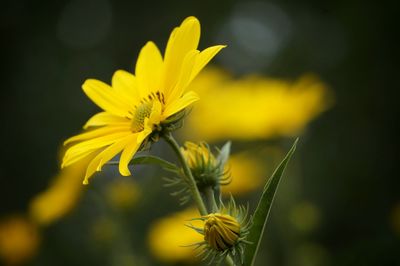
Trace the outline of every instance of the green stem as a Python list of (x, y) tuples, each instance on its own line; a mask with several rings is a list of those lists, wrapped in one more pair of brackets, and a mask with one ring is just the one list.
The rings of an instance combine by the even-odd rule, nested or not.
[(183, 169), (185, 175), (187, 178), (190, 191), (191, 189), (192, 196), (198, 208), (201, 215), (207, 215), (208, 213), (202, 198), (196, 184), (196, 182), (186, 161), (182, 153), (178, 144), (170, 132), (163, 135), (163, 136), (165, 140), (171, 147), (177, 155), (179, 159)]
[(213, 213), (218, 211), (218, 207), (215, 199), (214, 192), (212, 188), (213, 187), (208, 187), (204, 189), (204, 193), (207, 200), (207, 201), (209, 208)]

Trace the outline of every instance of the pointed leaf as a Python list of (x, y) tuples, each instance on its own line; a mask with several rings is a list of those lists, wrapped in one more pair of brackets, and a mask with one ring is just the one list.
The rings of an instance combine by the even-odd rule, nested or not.
[(265, 228), (269, 215), (270, 210), (272, 206), (273, 200), (281, 178), (288, 163), (296, 148), (298, 140), (297, 138), (294, 143), (284, 159), (275, 170), (271, 177), (268, 180), (265, 186), (261, 197), (253, 216), (253, 224), (251, 228), (248, 237), (245, 239), (253, 244), (247, 244), (244, 254), (244, 266), (253, 266)]
[[(219, 162), (219, 165), (221, 173), (224, 172), (225, 165), (229, 159), (231, 147), (231, 141), (227, 141), (219, 151), (219, 153), (217, 157), (217, 161)], [(214, 187), (215, 193), (216, 195), (220, 195), (221, 194), (220, 190), (220, 186), (219, 184)]]
[(217, 159), (220, 163), (223, 168), (229, 158), (231, 146), (231, 141), (227, 141), (221, 149), (217, 158)]

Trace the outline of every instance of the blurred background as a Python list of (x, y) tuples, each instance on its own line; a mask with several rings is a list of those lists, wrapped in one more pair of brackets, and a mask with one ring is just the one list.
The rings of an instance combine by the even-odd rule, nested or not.
[[(349, 1), (173, 1), (147, 2), (94, 0), (44, 1), (11, 1), (5, 0), (0, 11), (2, 81), (1, 100), (2, 143), (0, 178), (0, 265), (196, 265), (189, 250), (180, 246), (195, 238), (183, 224), (195, 214), (188, 206), (178, 206), (178, 199), (169, 195), (172, 191), (163, 187), (162, 177), (170, 175), (158, 167), (137, 166), (134, 177), (122, 178), (111, 165), (94, 178), (89, 186), (81, 186), (85, 166), (78, 164), (60, 172), (59, 165), (63, 140), (80, 131), (82, 124), (99, 109), (84, 95), (80, 87), (87, 77), (109, 82), (116, 69), (132, 71), (140, 48), (149, 40), (154, 40), (163, 52), (171, 30), (190, 14), (198, 17), (202, 25), (201, 49), (216, 44), (228, 44), (191, 86), (203, 98), (192, 110), (184, 126), (177, 134), (181, 143), (185, 140), (204, 140), (218, 147), (232, 139), (232, 158), (229, 164), (233, 181), (224, 191), (233, 193), (240, 203), (250, 202), (250, 209), (254, 210), (263, 184), (289, 148), (295, 137), (300, 136), (299, 147), (282, 180), (256, 265), (400, 265), (400, 182), (394, 165), (399, 156), (396, 146), (398, 119), (398, 83), (395, 79), (398, 68), (394, 58), (398, 45), (393, 39), (397, 26), (396, 7), (388, 4), (353, 0)], [(149, 151), (173, 162), (176, 158), (161, 140)]]

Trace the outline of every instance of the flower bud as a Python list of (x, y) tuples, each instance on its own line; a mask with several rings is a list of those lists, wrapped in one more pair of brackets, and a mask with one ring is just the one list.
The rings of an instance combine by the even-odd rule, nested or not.
[(208, 244), (212, 248), (218, 251), (224, 251), (234, 246), (238, 240), (240, 235), (240, 225), (237, 220), (233, 217), (229, 215), (218, 213), (213, 213), (203, 217), (205, 218), (204, 233), (204, 239)]
[(210, 258), (210, 265), (215, 259), (218, 265), (228, 254), (238, 265), (243, 263), (245, 244), (252, 244), (246, 240), (251, 224), (251, 220), (248, 215), (248, 208), (241, 206), (237, 206), (233, 198), (231, 198), (226, 207), (221, 201), (220, 204), (220, 209), (216, 212), (197, 218), (191, 220), (199, 220), (204, 223), (202, 227), (196, 227), (190, 224), (188, 226), (204, 236), (204, 241), (194, 244), (198, 247), (202, 247), (202, 254), (205, 259)]
[(214, 188), (220, 184), (223, 184), (229, 181), (229, 177), (227, 177), (222, 164), (214, 155), (210, 150), (209, 146), (205, 142), (201, 142), (198, 144), (191, 142), (186, 142), (184, 147), (180, 148), (183, 154), (196, 181), (198, 187), (201, 192), (205, 187), (210, 187)]

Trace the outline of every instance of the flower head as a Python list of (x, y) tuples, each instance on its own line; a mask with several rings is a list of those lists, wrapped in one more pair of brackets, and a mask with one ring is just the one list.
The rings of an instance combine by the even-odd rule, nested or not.
[(86, 131), (67, 140), (64, 145), (73, 144), (66, 152), (62, 165), (67, 166), (78, 161), (92, 153), (97, 153), (88, 165), (85, 177), (84, 184), (88, 184), (88, 178), (101, 169), (104, 164), (120, 153), (119, 172), (126, 177), (131, 174), (127, 164), (147, 140), (156, 140), (159, 134), (166, 130), (170, 130), (180, 113), (191, 104), (199, 99), (194, 91), (184, 92), (188, 85), (207, 64), (224, 46), (220, 45), (210, 47), (200, 52), (197, 48), (200, 36), (200, 23), (195, 17), (187, 17), (181, 25), (172, 31), (163, 57), (154, 42), (148, 42), (141, 50), (138, 57), (135, 70), (135, 75), (122, 70), (116, 71), (112, 78), (111, 86), (95, 79), (87, 79), (82, 87), (87, 96), (104, 111), (97, 114), (88, 120), (84, 127)]

